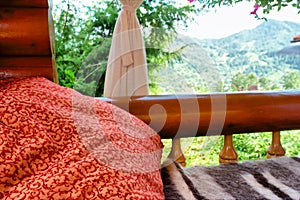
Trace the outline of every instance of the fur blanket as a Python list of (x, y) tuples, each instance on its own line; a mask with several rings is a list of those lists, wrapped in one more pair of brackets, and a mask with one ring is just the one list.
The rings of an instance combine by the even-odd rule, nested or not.
[(165, 162), (162, 170), (162, 174), (164, 186), (164, 192), (166, 199), (177, 199), (185, 199), (189, 200), (196, 199), (209, 199), (213, 200), (220, 199), (268, 199), (272, 200), (279, 199), (291, 199), (300, 200), (300, 157), (282, 157), (274, 159), (242, 162), (244, 163), (225, 164), (217, 166), (196, 166), (188, 168), (182, 168), (178, 163), (169, 161)]

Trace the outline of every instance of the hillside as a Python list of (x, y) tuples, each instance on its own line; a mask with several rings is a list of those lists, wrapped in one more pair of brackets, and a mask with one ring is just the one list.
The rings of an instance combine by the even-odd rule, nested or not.
[(298, 54), (299, 56), (300, 52), (300, 46), (297, 42), (297, 44), (288, 46), (276, 52), (275, 53), (280, 56), (281, 55), (296, 55)]
[(300, 71), (300, 44), (295, 44), (291, 45), (290, 41), (292, 37), (300, 32), (300, 24), (292, 22), (284, 21), (268, 20), (255, 28), (250, 30), (245, 30), (227, 37), (219, 39), (211, 39), (201, 40), (181, 35), (179, 35), (174, 45), (179, 46), (189, 44), (183, 54), (183, 58), (184, 62), (170, 65), (159, 75), (164, 75), (160, 84), (164, 88), (165, 92), (188, 92), (192, 90), (197, 91), (229, 91), (231, 88), (231, 81), (233, 76), (238, 73), (247, 74), (253, 73), (259, 78), (266, 78), (275, 84), (281, 84), (280, 81), (283, 75), (290, 70), (296, 70)]

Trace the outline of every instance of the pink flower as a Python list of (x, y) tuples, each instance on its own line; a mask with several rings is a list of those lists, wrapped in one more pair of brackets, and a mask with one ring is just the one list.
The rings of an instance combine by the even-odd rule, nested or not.
[(188, 0), (189, 3), (191, 3), (195, 0)]
[(256, 13), (258, 9), (260, 6), (257, 4), (254, 5), (254, 9), (251, 13), (250, 11), (250, 14), (257, 15), (257, 13)]

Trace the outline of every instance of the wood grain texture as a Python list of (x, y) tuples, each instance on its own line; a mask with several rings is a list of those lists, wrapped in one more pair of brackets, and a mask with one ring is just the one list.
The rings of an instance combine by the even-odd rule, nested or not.
[(0, 78), (15, 77), (21, 77), (40, 76), (45, 77), (51, 80), (53, 79), (52, 62), (52, 61), (51, 57), (0, 57)]
[(182, 95), (133, 97), (129, 99), (125, 97), (112, 99), (100, 98), (101, 99), (123, 108), (139, 118), (149, 125), (160, 134), (162, 138), (184, 137), (188, 137), (224, 134), (223, 135), (243, 133), (300, 129), (300, 91), (279, 91), (277, 92), (249, 92), (229, 93), (205, 95)]
[(51, 55), (50, 40), (49, 36), (48, 15), (48, 9), (40, 8), (0, 8), (0, 56), (24, 56)]
[(1, 1), (0, 4), (0, 78), (13, 77), (43, 76), (58, 83), (54, 46), (55, 38), (53, 22), (51, 13), (52, 9), (52, 2), (49, 0), (49, 6), (47, 0), (13, 0), (9, 1)]
[(267, 158), (271, 158), (280, 157), (285, 155), (285, 150), (282, 145), (281, 142), (280, 136), (280, 132), (278, 131), (273, 131), (272, 134), (272, 140), (271, 144), (267, 150)]
[[(46, 0), (1, 0), (0, 3), (0, 7), (26, 7), (43, 8), (48, 8), (48, 1)], [(53, 1), (49, 2), (50, 3)]]
[(219, 163), (227, 164), (229, 163), (233, 163), (238, 161), (238, 155), (235, 149), (233, 142), (233, 135), (231, 134), (224, 136), (224, 142), (223, 147), (220, 153), (219, 154)]

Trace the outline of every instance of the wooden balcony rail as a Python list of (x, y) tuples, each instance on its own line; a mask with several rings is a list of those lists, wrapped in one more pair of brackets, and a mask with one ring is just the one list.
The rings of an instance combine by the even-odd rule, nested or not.
[(291, 130), (300, 129), (300, 91), (296, 90), (290, 90), (292, 91), (252, 92), (224, 93), (193, 95), (165, 95), (161, 96), (127, 97), (121, 97), (112, 99), (100, 98), (100, 99), (111, 103), (128, 111), (149, 125), (160, 134), (161, 138), (174, 138), (172, 150), (169, 156), (170, 157), (179, 159), (181, 163), (185, 164), (185, 159), (180, 147), (180, 138), (200, 136), (225, 135), (224, 146), (220, 154), (220, 162), (225, 163), (232, 162), (236, 162), (238, 156), (235, 151), (232, 141), (232, 134), (263, 132), (273, 132), (273, 136), (272, 143), (268, 150), (268, 157), (271, 157), (284, 155), (284, 151), (280, 142), (280, 130)]
[(189, 95), (174, 95), (156, 96), (134, 97), (129, 98), (121, 97), (112, 99), (100, 98), (124, 109), (128, 111), (149, 125), (160, 134), (161, 138), (178, 138), (199, 136), (222, 135), (245, 133), (263, 132), (300, 129), (300, 90), (294, 90), (290, 91), (260, 92), (219, 93), (215, 94)]
[(225, 135), (224, 138), (224, 144), (222, 149), (219, 155), (219, 162), (222, 163), (228, 163), (237, 162), (238, 160), (238, 155), (234, 147), (233, 142), (232, 135)]
[(270, 146), (267, 150), (267, 158), (271, 158), (276, 157), (283, 156), (285, 155), (285, 151), (282, 146), (281, 144), (280, 137), (280, 133), (279, 131), (276, 131), (272, 132), (272, 141)]
[(180, 138), (173, 138), (172, 141), (172, 145), (171, 150), (168, 156), (169, 159), (174, 160), (175, 160), (183, 166), (186, 166), (186, 159), (183, 152), (182, 151), (180, 142)]

